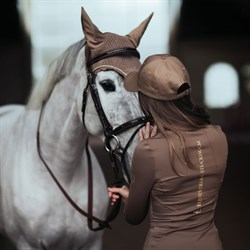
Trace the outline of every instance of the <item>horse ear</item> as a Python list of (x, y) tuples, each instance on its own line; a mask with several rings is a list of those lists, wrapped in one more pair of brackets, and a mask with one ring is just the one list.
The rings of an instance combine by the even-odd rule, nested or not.
[(91, 20), (89, 16), (87, 14), (84, 8), (82, 6), (81, 20), (82, 24), (82, 28), (88, 45), (90, 49), (94, 49), (101, 45), (104, 39), (104, 35), (103, 34), (96, 26)]
[(141, 39), (154, 13), (151, 13), (151, 15), (141, 23), (138, 27), (133, 30), (127, 35), (133, 43), (136, 46), (134, 47), (138, 47), (139, 44)]

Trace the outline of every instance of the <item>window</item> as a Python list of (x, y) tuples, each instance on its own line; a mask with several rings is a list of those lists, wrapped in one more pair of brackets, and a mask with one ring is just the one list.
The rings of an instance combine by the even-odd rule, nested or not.
[(236, 103), (239, 99), (239, 79), (238, 74), (234, 67), (228, 63), (222, 62), (218, 62), (213, 64), (209, 67), (205, 73), (204, 78), (204, 91), (205, 103), (208, 108), (226, 108)]

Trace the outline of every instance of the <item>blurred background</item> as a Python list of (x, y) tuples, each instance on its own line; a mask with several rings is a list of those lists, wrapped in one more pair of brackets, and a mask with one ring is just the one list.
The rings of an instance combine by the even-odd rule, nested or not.
[[(178, 57), (183, 61), (190, 73), (193, 97), (197, 103), (206, 105), (210, 112), (213, 123), (221, 125), (227, 136), (229, 145), (229, 154), (227, 170), (219, 198), (215, 219), (225, 250), (250, 250), (250, 244), (250, 201), (250, 170), (250, 37), (250, 0), (126, 0), (30, 0), (10, 0), (1, 2), (0, 29), (0, 105), (16, 103), (22, 104), (26, 103), (31, 87), (39, 81), (48, 65), (70, 45), (83, 38), (83, 34), (80, 20), (82, 5), (92, 20), (102, 32), (108, 31), (122, 35), (126, 35), (153, 12), (153, 17), (138, 48), (141, 54), (141, 60), (154, 53), (169, 53)], [(113, 224), (113, 230), (105, 231), (103, 250), (138, 250), (142, 249), (148, 225), (148, 218), (140, 226), (131, 226), (124, 221), (122, 210)], [(105, 175), (109, 183), (109, 160), (100, 141), (93, 137), (91, 142), (95, 151), (99, 157)], [(0, 250), (11, 250), (15, 248), (4, 237), (0, 235)]]

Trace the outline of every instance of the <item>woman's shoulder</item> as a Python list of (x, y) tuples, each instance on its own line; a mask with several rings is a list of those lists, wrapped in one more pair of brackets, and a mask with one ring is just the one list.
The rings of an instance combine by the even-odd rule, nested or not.
[(221, 126), (220, 125), (216, 125), (210, 124), (212, 125), (208, 125), (206, 128), (206, 133), (211, 135), (212, 137), (216, 136), (214, 137), (220, 138), (224, 138), (226, 137), (224, 132)]
[(216, 143), (222, 143), (226, 145), (227, 144), (227, 140), (226, 135), (220, 125), (212, 125), (208, 126), (208, 127), (206, 131), (207, 137), (211, 139), (210, 140), (215, 142)]
[(165, 151), (167, 146), (168, 148), (168, 144), (166, 139), (161, 133), (157, 133), (157, 135), (151, 138), (145, 139), (143, 140), (137, 145), (136, 150), (139, 151), (146, 151), (151, 152), (157, 150), (165, 149)]

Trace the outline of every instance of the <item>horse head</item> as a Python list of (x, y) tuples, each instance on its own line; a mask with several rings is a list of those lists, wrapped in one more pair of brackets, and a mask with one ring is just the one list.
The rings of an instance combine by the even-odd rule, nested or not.
[[(87, 44), (85, 50), (87, 75), (91, 75), (91, 80), (88, 77), (88, 81), (94, 81), (95, 89), (91, 91), (92, 98), (87, 98), (84, 102), (84, 111), (83, 122), (91, 135), (99, 136), (103, 140), (107, 139), (108, 135), (107, 129), (114, 130), (122, 124), (135, 119), (143, 115), (138, 102), (137, 94), (127, 92), (124, 88), (124, 78), (128, 73), (139, 69), (141, 64), (139, 60), (139, 54), (136, 49), (152, 17), (153, 13), (137, 27), (125, 36), (123, 36), (109, 32), (102, 33), (92, 21), (82, 7), (82, 26)], [(133, 132), (131, 128), (118, 134), (115, 140), (110, 139), (115, 148), (117, 140), (123, 149), (126, 146)], [(139, 141), (134, 139), (127, 149), (126, 159), (128, 167), (128, 172), (130, 172), (132, 154), (136, 145)], [(93, 92), (97, 92), (99, 101), (96, 101)], [(88, 96), (88, 84), (85, 88), (85, 95)], [(101, 116), (97, 106), (101, 106)], [(103, 122), (103, 115), (105, 118)]]

